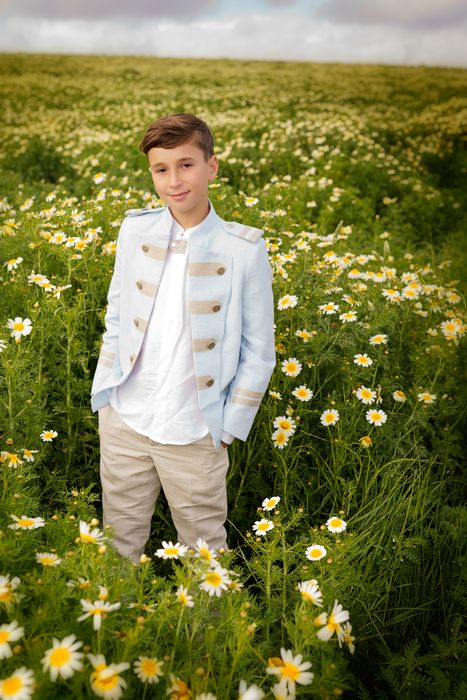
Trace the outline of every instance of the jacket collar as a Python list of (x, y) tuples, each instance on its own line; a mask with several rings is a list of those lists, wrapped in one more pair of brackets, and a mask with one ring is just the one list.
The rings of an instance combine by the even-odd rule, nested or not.
[[(202, 246), (207, 240), (210, 235), (218, 225), (221, 220), (217, 214), (211, 201), (208, 199), (210, 207), (209, 212), (205, 218), (200, 223), (195, 226), (190, 228), (190, 240)], [(174, 219), (168, 205), (166, 208), (163, 214), (161, 223), (163, 232), (167, 239), (170, 238)]]

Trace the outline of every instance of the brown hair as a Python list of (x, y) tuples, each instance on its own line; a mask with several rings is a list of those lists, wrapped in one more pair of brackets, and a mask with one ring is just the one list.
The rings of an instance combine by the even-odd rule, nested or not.
[(204, 157), (206, 161), (214, 154), (214, 142), (212, 134), (208, 126), (204, 121), (192, 114), (184, 113), (178, 113), (161, 117), (151, 124), (147, 129), (139, 146), (139, 150), (146, 154), (152, 147), (172, 148), (186, 143), (190, 140), (203, 151)]

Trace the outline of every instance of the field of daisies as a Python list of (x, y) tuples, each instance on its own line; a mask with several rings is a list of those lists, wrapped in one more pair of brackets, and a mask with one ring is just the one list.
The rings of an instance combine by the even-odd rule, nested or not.
[[(463, 504), (462, 439), (466, 432), (465, 276), (467, 72), (447, 69), (81, 56), (25, 55), (0, 55), (2, 114), (0, 177), (0, 403), (0, 700), (84, 698), (169, 698), (173, 700), (257, 700), (261, 698), (460, 699), (467, 696), (466, 662), (461, 621), (465, 587), (465, 508)], [(138, 566), (117, 556), (101, 517), (97, 417), (90, 412), (90, 386), (97, 359), (118, 230), (128, 208), (160, 206), (138, 144), (147, 126), (160, 115), (180, 111), (193, 112), (206, 120), (214, 133), (221, 172), (209, 192), (216, 211), (224, 218), (263, 228), (274, 274), (277, 365), (248, 439), (229, 446), (229, 552), (212, 551), (202, 539), (190, 551), (178, 541), (163, 498), (157, 503), (151, 539)]]

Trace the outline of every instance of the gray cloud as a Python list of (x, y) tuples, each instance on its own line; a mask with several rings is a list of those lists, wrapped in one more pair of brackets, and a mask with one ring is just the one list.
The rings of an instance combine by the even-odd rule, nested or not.
[(107, 19), (155, 17), (166, 18), (170, 17), (188, 19), (212, 12), (218, 7), (218, 0), (131, 0), (131, 3), (127, 0), (46, 0), (42, 3), (35, 0), (0, 0), (0, 16), (35, 17), (49, 19), (75, 19), (98, 18)]
[(414, 29), (435, 29), (441, 27), (448, 27), (467, 22), (467, 3), (463, 0), (352, 0), (352, 2), (345, 0), (326, 0), (313, 9), (313, 15), (346, 24), (384, 25), (406, 27)]

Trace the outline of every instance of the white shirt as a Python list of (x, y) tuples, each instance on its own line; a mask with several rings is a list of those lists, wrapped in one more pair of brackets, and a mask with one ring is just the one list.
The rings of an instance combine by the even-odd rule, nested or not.
[[(171, 237), (163, 273), (140, 352), (133, 369), (125, 383), (113, 388), (109, 401), (121, 418), (129, 427), (159, 443), (168, 444), (188, 444), (204, 437), (209, 431), (199, 406), (192, 346), (191, 324), (186, 292), (187, 282), (188, 250), (190, 235), (199, 225), (185, 229), (172, 217)], [(223, 431), (221, 440), (226, 443), (231, 443), (235, 436)]]

